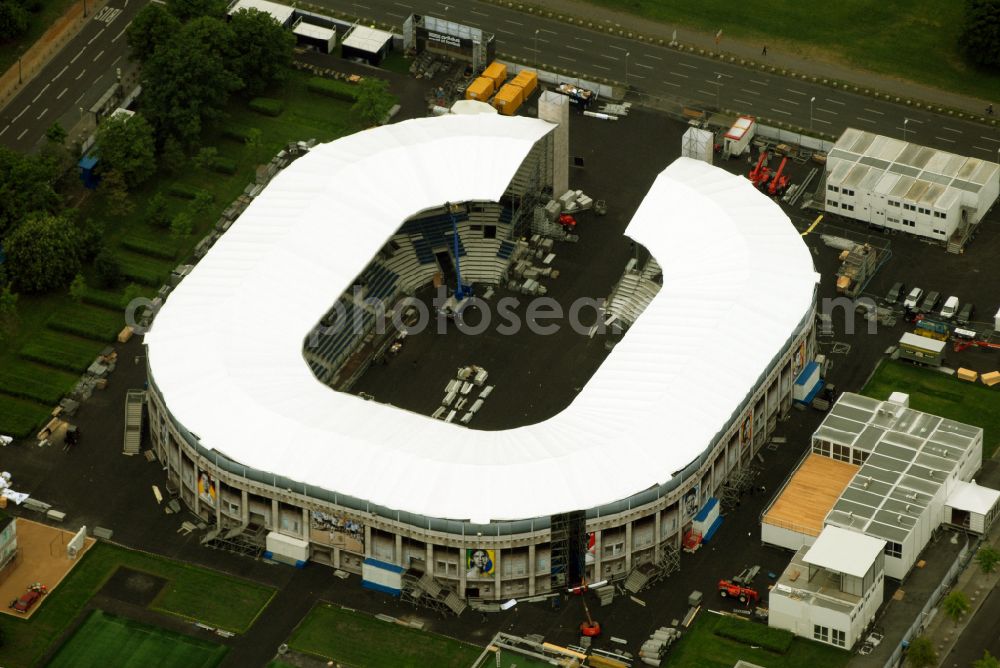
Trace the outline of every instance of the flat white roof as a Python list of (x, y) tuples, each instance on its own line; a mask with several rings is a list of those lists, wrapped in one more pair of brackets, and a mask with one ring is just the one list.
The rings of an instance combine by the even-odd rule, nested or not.
[(885, 541), (857, 532), (835, 526), (826, 526), (803, 557), (803, 561), (809, 564), (857, 577), (863, 577), (868, 571), (877, 557), (884, 549)]
[(319, 26), (301, 21), (293, 28), (293, 33), (312, 38), (328, 41), (334, 38), (335, 34), (335, 29)]
[[(648, 248), (662, 265), (664, 287), (567, 408), (541, 423), (496, 432), (470, 429), (330, 389), (315, 378), (303, 357), (303, 339), (408, 216), (448, 201), (498, 200), (535, 143), (555, 127), (538, 119), (481, 114), (416, 119), (373, 129), (318, 146), (277, 175), (167, 299), (145, 339), (151, 376), (172, 415), (208, 448), (244, 465), (393, 508), (431, 516), (480, 522), (537, 517), (611, 503), (668, 480), (707, 449), (811, 309), (816, 276), (809, 250), (780, 208), (743, 178), (694, 160), (679, 158), (658, 176), (625, 232)], [(733, 350), (730, 331), (733, 321), (754, 332), (754, 345)], [(697, 221), (701, 244), (690, 247), (691, 221)]]
[(392, 33), (360, 25), (356, 25), (344, 39), (341, 45), (366, 51), (372, 53), (378, 52), (386, 43), (392, 39)]
[(973, 482), (956, 481), (952, 490), (946, 501), (946, 505), (953, 508), (983, 515), (987, 515), (1000, 499), (1000, 491), (981, 486)]
[(294, 12), (295, 8), (266, 0), (239, 0), (236, 4), (232, 6), (229, 12), (229, 16), (243, 9), (254, 9), (270, 15), (280, 24), (283, 26), (290, 20)]
[(916, 334), (912, 332), (905, 332), (900, 339), (900, 343), (932, 352), (939, 353), (943, 351), (946, 346), (946, 342)]
[(725, 136), (730, 139), (739, 141), (754, 124), (756, 120), (752, 117), (746, 116), (740, 116), (735, 122)]

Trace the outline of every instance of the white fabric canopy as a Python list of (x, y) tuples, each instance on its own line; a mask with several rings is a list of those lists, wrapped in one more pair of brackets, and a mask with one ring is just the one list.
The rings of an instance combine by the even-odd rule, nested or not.
[(953, 490), (946, 500), (946, 505), (952, 508), (986, 516), (1000, 499), (1000, 492), (991, 488), (981, 486), (974, 482), (955, 481)]
[(863, 577), (871, 567), (876, 558), (884, 549), (886, 541), (857, 532), (828, 524), (822, 531), (803, 558), (806, 563), (857, 577)]
[[(544, 422), (505, 431), (476, 431), (331, 390), (317, 381), (302, 357), (303, 338), (408, 216), (448, 201), (498, 200), (534, 143), (554, 127), (537, 119), (488, 115), (447, 115), (375, 128), (313, 149), (276, 177), (167, 299), (146, 339), (151, 374), (172, 414), (207, 447), (248, 466), (404, 511), (477, 522), (541, 516), (613, 502), (665, 481), (704, 451), (811, 308), (815, 276), (809, 251), (780, 209), (745, 179), (682, 157), (660, 174), (629, 226), (628, 235), (646, 246), (663, 266), (664, 287), (569, 407)], [(754, 345), (733, 346), (732, 328), (753, 333)]]

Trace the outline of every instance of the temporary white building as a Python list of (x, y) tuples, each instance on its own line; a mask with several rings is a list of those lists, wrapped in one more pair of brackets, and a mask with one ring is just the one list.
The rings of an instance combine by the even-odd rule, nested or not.
[(682, 138), (681, 155), (687, 157), (702, 161), (708, 164), (713, 164), (714, 148), (714, 135), (711, 131), (694, 127), (689, 127), (685, 132)]
[(1000, 190), (1000, 164), (979, 158), (962, 156), (853, 128), (847, 128), (827, 156), (825, 210), (881, 227), (902, 231), (945, 242), (962, 226), (977, 224), (996, 201)]
[(945, 503), (945, 521), (951, 524), (977, 534), (985, 534), (996, 519), (1000, 502), (1000, 491), (978, 485), (974, 479), (970, 482), (958, 481), (954, 486)]
[[(277, 175), (165, 302), (147, 336), (149, 374), (174, 419), (206, 447), (244, 465), (391, 508), (430, 516), (483, 522), (549, 515), (613, 502), (670, 479), (704, 451), (761, 380), (776, 354), (787, 346), (812, 306), (816, 277), (810, 252), (784, 213), (743, 178), (691, 159), (679, 158), (658, 176), (625, 232), (661, 261), (664, 287), (567, 408), (541, 423), (496, 432), (469, 429), (333, 390), (317, 381), (302, 356), (303, 338), (408, 217), (446, 202), (498, 200), (531, 150), (555, 126), (532, 118), (453, 114), (378, 127), (317, 147)], [(735, 356), (722, 356), (733, 321), (754, 334), (754, 343)], [(698, 220), (705, 252), (689, 251), (691, 220)]]

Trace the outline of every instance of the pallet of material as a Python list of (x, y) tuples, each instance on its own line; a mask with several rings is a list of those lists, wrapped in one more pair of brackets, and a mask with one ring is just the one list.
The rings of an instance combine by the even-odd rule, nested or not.
[(119, 343), (126, 343), (130, 339), (133, 334), (133, 328), (130, 326), (126, 326), (118, 335), (117, 339)]
[(969, 369), (963, 368), (959, 368), (956, 373), (957, 377), (961, 380), (969, 382), (975, 382), (978, 378), (979, 374), (975, 371)]
[(983, 383), (988, 386), (993, 386), (1000, 382), (1000, 371), (993, 371), (993, 372), (981, 374), (980, 378)]

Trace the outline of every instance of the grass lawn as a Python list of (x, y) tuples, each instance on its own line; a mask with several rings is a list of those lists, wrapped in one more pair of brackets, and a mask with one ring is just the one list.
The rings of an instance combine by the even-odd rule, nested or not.
[(588, 0), (594, 4), (634, 14), (673, 26), (688, 26), (713, 34), (723, 29), (721, 47), (725, 49), (727, 36), (767, 45), (773, 55), (785, 49), (803, 56), (833, 61), (915, 81), (942, 89), (994, 100), (1000, 87), (1000, 76), (982, 73), (969, 67), (959, 54), (958, 43), (965, 2), (933, 0), (891, 0), (875, 3), (864, 0), (819, 3), (790, 0), (760, 0), (756, 2), (733, 3), (729, 0), (703, 0), (699, 3), (676, 0)]
[(984, 459), (992, 456), (1000, 443), (1000, 392), (978, 383), (968, 383), (942, 373), (897, 361), (886, 360), (882, 362), (872, 378), (860, 393), (873, 398), (884, 400), (895, 390), (910, 394), (910, 406), (914, 409), (983, 428), (983, 455)]
[[(223, 210), (254, 180), (256, 164), (266, 162), (290, 141), (314, 138), (324, 143), (362, 128), (350, 113), (350, 104), (307, 91), (305, 74), (292, 71), (282, 88), (267, 94), (284, 102), (284, 111), (274, 118), (251, 111), (244, 100), (235, 99), (229, 104), (227, 120), (203, 132), (203, 146), (216, 148), (219, 156), (233, 161), (238, 166), (234, 174), (223, 174), (189, 164), (178, 175), (159, 174), (131, 195), (135, 210), (123, 215), (111, 215), (101, 198), (88, 191), (77, 206), (81, 219), (91, 218), (104, 224), (104, 242), (119, 256), (127, 281), (141, 286), (145, 296), (152, 297), (174, 267), (189, 257), (196, 243), (209, 232)], [(85, 356), (78, 337), (92, 340), (90, 357), (95, 357), (124, 326), (124, 310), (118, 306), (125, 284), (114, 290), (100, 290), (92, 267), (83, 271), (88, 284), (81, 304), (74, 303), (66, 293), (37, 296), (21, 295), (18, 304), (20, 324), (14, 335), (0, 346), (0, 370), (24, 370), (23, 350), (32, 361), (30, 388), (22, 388), (22, 375), (0, 377), (0, 433), (26, 437), (47, 419), (53, 406), (49, 400), (72, 387), (64, 370), (75, 367)], [(188, 238), (173, 239), (167, 230), (153, 227), (145, 222), (145, 204), (158, 192), (166, 195), (169, 216), (188, 210), (194, 223), (194, 231)], [(190, 201), (167, 194), (172, 184), (181, 184), (209, 192), (213, 204), (202, 211), (192, 210)], [(49, 336), (56, 330), (71, 337), (74, 344), (53, 349), (51, 359), (41, 365), (34, 363), (44, 358), (46, 346), (59, 344)], [(243, 141), (232, 138), (251, 129), (260, 130), (259, 147), (249, 150)]]
[(40, 9), (36, 12), (31, 12), (28, 30), (19, 38), (7, 41), (0, 41), (0, 73), (4, 72), (13, 65), (17, 63), (18, 57), (34, 44), (45, 31), (74, 4), (77, 0), (39, 0)]
[[(104, 584), (120, 566), (142, 571), (167, 579), (167, 583), (152, 608), (185, 617), (195, 618), (207, 624), (236, 631), (245, 631), (275, 593), (272, 589), (216, 572), (100, 542), (86, 553), (81, 562), (54, 591), (46, 597), (40, 609), (29, 620), (0, 616), (0, 626), (5, 642), (0, 654), (6, 668), (27, 667), (36, 663), (47, 648), (66, 628), (80, 612), (85, 604)], [(103, 665), (118, 665), (112, 661)], [(153, 661), (145, 665), (158, 665)]]
[(164, 668), (210, 668), (219, 664), (229, 650), (222, 645), (160, 629), (95, 610), (59, 651), (48, 665), (54, 668), (103, 668), (110, 665), (119, 668), (143, 668), (147, 666), (158, 666)]
[(667, 663), (673, 668), (732, 668), (740, 659), (768, 668), (838, 668), (846, 665), (851, 655), (847, 652), (822, 644), (800, 638), (795, 638), (786, 654), (777, 654), (718, 636), (713, 631), (723, 617), (703, 611), (674, 647), (668, 657)]
[(348, 610), (328, 604), (318, 604), (298, 626), (288, 643), (292, 649), (332, 660), (350, 668), (422, 668), (429, 665), (438, 668), (468, 668), (476, 659), (483, 649), (446, 637), (381, 621), (369, 615)]

